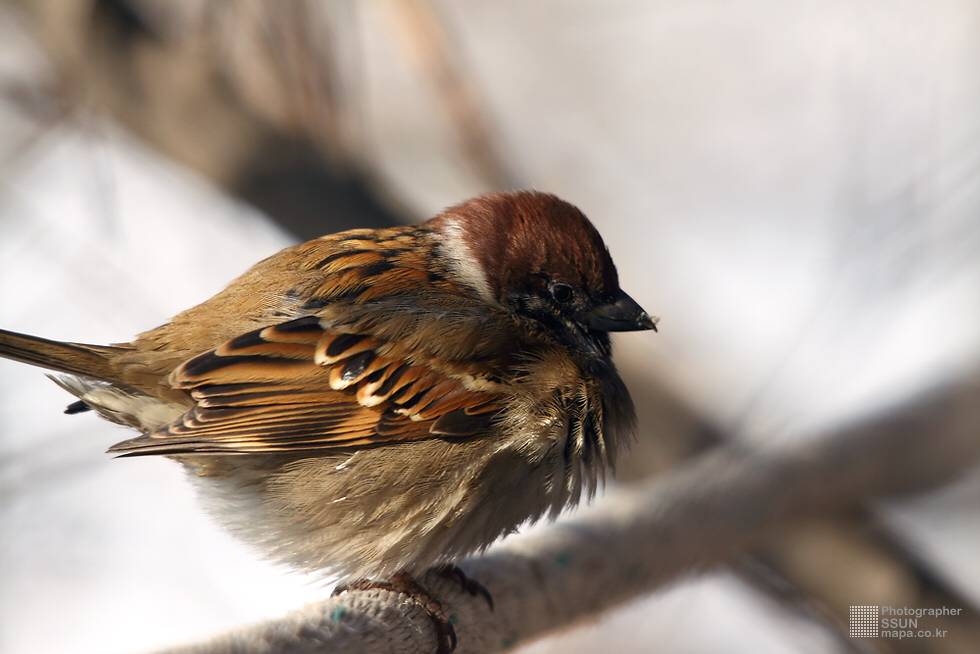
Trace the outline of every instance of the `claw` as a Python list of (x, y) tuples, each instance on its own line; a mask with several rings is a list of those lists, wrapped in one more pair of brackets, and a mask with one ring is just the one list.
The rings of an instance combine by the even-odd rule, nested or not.
[(380, 589), (405, 595), (413, 601), (425, 611), (432, 623), (435, 633), (437, 644), (436, 654), (450, 654), (456, 649), (458, 642), (457, 636), (454, 628), (441, 604), (409, 574), (403, 572), (394, 574), (388, 581), (377, 581), (365, 579), (357, 580), (336, 587), (331, 595), (335, 596), (351, 590), (363, 590)]
[(449, 579), (458, 583), (464, 591), (468, 592), (471, 596), (475, 596), (479, 595), (483, 597), (492, 612), (494, 609), (494, 602), (491, 594), (485, 586), (469, 577), (456, 565), (449, 564), (433, 568), (433, 571), (445, 578)]

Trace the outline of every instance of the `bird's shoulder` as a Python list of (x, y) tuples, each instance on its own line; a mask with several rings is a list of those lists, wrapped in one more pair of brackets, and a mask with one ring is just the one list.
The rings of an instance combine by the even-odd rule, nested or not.
[[(424, 326), (426, 316), (444, 315), (452, 326), (462, 323), (465, 316), (481, 315), (493, 322), (506, 321), (506, 317), (498, 308), (485, 306), (463, 285), (455, 282), (446, 265), (436, 253), (437, 239), (425, 226), (405, 226), (379, 229), (356, 229), (323, 236), (282, 250), (256, 263), (214, 296), (178, 314), (166, 323), (137, 335), (120, 359), (120, 365), (135, 364), (156, 374), (246, 332), (307, 315), (319, 315), (356, 329), (356, 323), (377, 323), (381, 314), (390, 314), (392, 321), (381, 328), (389, 332)], [(415, 310), (419, 316), (415, 322), (405, 320), (405, 315)]]

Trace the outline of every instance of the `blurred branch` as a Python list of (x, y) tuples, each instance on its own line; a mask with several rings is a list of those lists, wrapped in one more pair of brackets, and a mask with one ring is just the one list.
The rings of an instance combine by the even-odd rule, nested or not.
[(459, 48), (452, 47), (450, 34), (429, 0), (397, 0), (388, 4), (392, 24), (421, 75), (430, 81), (454, 127), (463, 149), (485, 183), (493, 190), (505, 190), (519, 187), (516, 174), (500, 154), (497, 142), (492, 138), (486, 109), (474, 87), (472, 76), (465, 73), (460, 65), (461, 53)]
[[(973, 640), (961, 641), (954, 638), (922, 640), (856, 641), (848, 636), (848, 607), (859, 598), (869, 604), (896, 606), (954, 606), (968, 608), (972, 622), (979, 619), (968, 601), (930, 570), (928, 562), (907, 547), (877, 519), (874, 509), (859, 505), (847, 511), (789, 523), (766, 540), (763, 546), (732, 564), (733, 572), (783, 610), (792, 612), (800, 619), (815, 623), (832, 633), (841, 652), (925, 653), (951, 653), (972, 649), (980, 640), (980, 623), (965, 626), (965, 616), (957, 625)], [(684, 461), (735, 440), (737, 427), (718, 428), (659, 383), (639, 383), (639, 374), (633, 388), (642, 426), (656, 438), (639, 438), (618, 474), (618, 479), (637, 480), (683, 465)]]
[[(299, 0), (240, 0), (234, 3), (146, 0), (35, 0), (23, 4), (37, 38), (51, 60), (66, 98), (109, 114), (161, 152), (221, 184), (232, 193), (256, 205), (302, 239), (349, 227), (376, 227), (405, 221), (409, 217), (375, 177), (364, 140), (363, 106), (357, 106), (354, 90), (362, 83), (355, 16), (350, 5)], [(428, 1), (394, 2), (382, 5), (419, 78), (429, 81), (466, 158), (488, 189), (513, 188), (518, 182), (492, 135), (486, 109), (445, 26)]]
[(109, 114), (162, 153), (208, 177), (238, 197), (256, 205), (302, 239), (350, 227), (378, 227), (405, 221), (405, 212), (386, 195), (361, 162), (345, 128), (352, 109), (346, 105), (332, 51), (335, 40), (323, 34), (329, 27), (319, 5), (296, 0), (271, 3), (249, 0), (233, 3), (161, 2), (157, 0), (36, 0), (22, 4), (34, 35), (49, 58), (58, 80), (51, 87), (62, 90), (63, 99)]
[[(481, 598), (469, 596), (451, 582), (430, 574), (422, 580), (453, 615), (460, 640), (459, 653), (504, 651), (514, 645), (597, 614), (649, 592), (684, 573), (738, 558), (789, 526), (855, 507), (877, 498), (925, 490), (951, 479), (980, 459), (980, 373), (942, 387), (891, 411), (806, 443), (754, 450), (727, 445), (704, 455), (665, 477), (611, 493), (593, 508), (541, 532), (511, 539), (487, 555), (464, 563), (465, 572), (485, 585), (495, 597), (496, 611), (489, 612)], [(247, 628), (180, 652), (385, 652), (435, 651), (435, 645), (428, 620), (417, 607), (397, 594), (374, 590), (350, 592), (306, 608), (282, 619)], [(973, 618), (949, 625), (951, 631), (978, 628)]]
[(946, 654), (975, 650), (980, 640), (980, 617), (968, 600), (953, 590), (927, 568), (914, 552), (904, 551), (893, 535), (881, 529), (868, 511), (859, 510), (847, 514), (794, 523), (759, 549), (753, 560), (781, 573), (791, 580), (791, 585), (774, 594), (783, 602), (790, 605), (807, 607), (819, 615), (826, 624), (836, 625), (838, 633), (846, 635), (849, 607), (858, 603), (898, 607), (958, 607), (964, 610), (957, 618), (947, 638), (876, 641), (873, 651), (924, 654)]

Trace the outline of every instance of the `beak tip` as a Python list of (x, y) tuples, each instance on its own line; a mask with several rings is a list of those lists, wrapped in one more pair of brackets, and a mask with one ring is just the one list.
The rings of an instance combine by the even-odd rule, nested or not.
[(582, 317), (584, 323), (591, 329), (608, 332), (642, 331), (649, 330), (658, 331), (657, 325), (659, 321), (658, 317), (649, 315), (646, 311), (624, 292), (620, 291), (618, 296), (607, 302), (594, 307)]
[(658, 316), (651, 316), (644, 312), (643, 312), (638, 321), (638, 323), (642, 329), (649, 330), (653, 330), (654, 332), (658, 332), (658, 324), (660, 320)]

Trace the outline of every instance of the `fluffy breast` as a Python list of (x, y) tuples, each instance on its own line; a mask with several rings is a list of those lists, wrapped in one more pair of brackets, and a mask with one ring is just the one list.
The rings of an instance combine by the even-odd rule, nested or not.
[(548, 397), (536, 396), (546, 382), (539, 378), (530, 383), (534, 392), (515, 395), (498, 434), (471, 440), (435, 439), (303, 458), (240, 456), (182, 457), (211, 512), (232, 531), (278, 560), (304, 569), (355, 577), (382, 577), (401, 570), (417, 571), (477, 552), (526, 523), (557, 514), (595, 492), (615, 454), (616, 430), (624, 428), (600, 394), (603, 384), (590, 379), (576, 386), (550, 387)]

